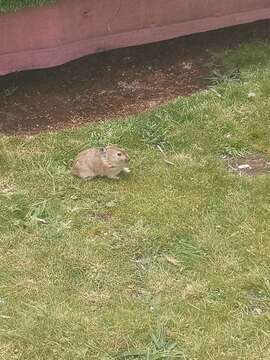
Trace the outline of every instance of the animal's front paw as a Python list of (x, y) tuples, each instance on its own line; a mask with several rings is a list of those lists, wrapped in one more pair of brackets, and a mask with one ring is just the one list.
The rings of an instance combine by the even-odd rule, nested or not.
[(132, 171), (128, 168), (124, 168), (123, 171), (126, 173), (130, 173)]

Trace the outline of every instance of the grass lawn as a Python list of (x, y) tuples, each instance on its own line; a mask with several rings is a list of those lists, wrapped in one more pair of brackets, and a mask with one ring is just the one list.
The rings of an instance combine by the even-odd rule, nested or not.
[(53, 3), (57, 0), (0, 0), (0, 12), (12, 11), (19, 10), (19, 9), (27, 7), (40, 6), (47, 4)]
[[(240, 69), (240, 80), (229, 76), (214, 76), (217, 84), (214, 88), (174, 102), (154, 111), (119, 121), (89, 126), (79, 129), (28, 137), (0, 137), (0, 232), (1, 236), (0, 289), (0, 360), (61, 360), (156, 359), (229, 360), (265, 360), (270, 358), (270, 176), (242, 177), (227, 171), (221, 156), (261, 152), (270, 158), (270, 43), (243, 44), (238, 50), (215, 54), (215, 61), (223, 61), (227, 75), (238, 65)], [(84, 182), (72, 177), (69, 172), (70, 163), (79, 150), (87, 147), (114, 142), (127, 148), (132, 159), (131, 165), (132, 173), (119, 181), (103, 180)], [(158, 146), (164, 151), (168, 164)], [(255, 96), (247, 96), (251, 91)]]

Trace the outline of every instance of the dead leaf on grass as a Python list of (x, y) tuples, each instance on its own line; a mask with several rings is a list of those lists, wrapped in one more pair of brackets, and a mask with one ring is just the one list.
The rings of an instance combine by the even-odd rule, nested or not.
[(184, 269), (181, 266), (180, 262), (175, 258), (171, 256), (166, 255), (164, 256), (166, 260), (166, 261), (172, 265), (176, 266), (177, 267), (181, 267), (180, 270), (181, 271)]

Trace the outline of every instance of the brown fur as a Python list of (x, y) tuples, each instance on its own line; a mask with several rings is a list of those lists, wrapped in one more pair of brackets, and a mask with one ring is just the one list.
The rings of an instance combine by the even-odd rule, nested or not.
[(128, 165), (129, 157), (126, 151), (114, 145), (110, 145), (105, 148), (93, 148), (83, 151), (79, 153), (74, 161), (72, 169), (72, 174), (81, 178), (85, 179), (92, 179), (98, 176), (103, 176), (114, 179), (119, 179), (118, 175), (122, 172), (130, 172)]

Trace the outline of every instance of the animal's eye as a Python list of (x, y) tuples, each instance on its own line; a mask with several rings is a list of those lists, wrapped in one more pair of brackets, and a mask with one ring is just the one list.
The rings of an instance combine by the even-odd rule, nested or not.
[(118, 156), (122, 156), (122, 153), (118, 152), (120, 153), (117, 153)]

